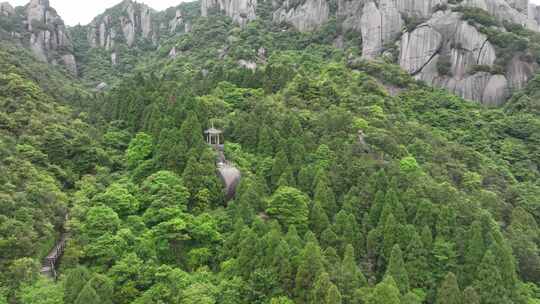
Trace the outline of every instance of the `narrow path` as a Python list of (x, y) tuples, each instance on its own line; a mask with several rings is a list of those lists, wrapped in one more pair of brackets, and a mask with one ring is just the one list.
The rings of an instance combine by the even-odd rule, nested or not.
[(53, 279), (56, 279), (58, 275), (57, 272), (58, 265), (62, 256), (64, 252), (68, 235), (67, 233), (62, 233), (60, 238), (55, 245), (51, 250), (47, 256), (43, 259), (42, 266), (40, 272), (41, 274)]

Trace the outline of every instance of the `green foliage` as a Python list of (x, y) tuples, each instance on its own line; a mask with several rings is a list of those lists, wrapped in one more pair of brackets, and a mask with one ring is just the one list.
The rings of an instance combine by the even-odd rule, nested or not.
[[(0, 89), (0, 170), (0, 289), (12, 303), (23, 295), (63, 294), (64, 303), (346, 303), (525, 303), (537, 296), (538, 266), (538, 222), (540, 218), (539, 152), (538, 81), (534, 81), (502, 109), (487, 109), (417, 82), (397, 66), (379, 61), (366, 61), (356, 58), (358, 41), (351, 33), (341, 33), (334, 19), (319, 31), (300, 33), (261, 17), (241, 29), (224, 16), (197, 17), (198, 3), (182, 4), (193, 27), (192, 32), (163, 33), (157, 53), (141, 39), (130, 51), (119, 41), (120, 65), (111, 67), (104, 49), (88, 49), (83, 27), (72, 29), (86, 84), (111, 79), (110, 90), (96, 94), (76, 93), (80, 86), (64, 76), (65, 85), (33, 75), (22, 63), (40, 66), (23, 55), (20, 63), (12, 50), (0, 53)], [(216, 175), (216, 152), (205, 144), (203, 130), (213, 124), (224, 131), (224, 156), (243, 173), (234, 199), (224, 202), (221, 182)], [(508, 31), (491, 32), (484, 12), (472, 11), (463, 15), (486, 34), (499, 52), (513, 53), (516, 47), (534, 49), (535, 35), (507, 24)], [(62, 227), (70, 230), (71, 237), (59, 271), (66, 279), (46, 290), (38, 278), (39, 262)], [(339, 34), (345, 36), (345, 51), (329, 46)], [(174, 8), (155, 18), (158, 23), (170, 20), (176, 13)], [(239, 59), (258, 63), (254, 72), (238, 65)], [(258, 5), (261, 16), (270, 16), (270, 3)], [(75, 112), (57, 102), (62, 99), (88, 114)], [(121, 9), (110, 10), (117, 28)], [(174, 45), (179, 50), (176, 60), (166, 55)], [(71, 219), (62, 225), (68, 209)], [(391, 95), (388, 87), (401, 91)]]
[(452, 76), (451, 75), (451, 57), (448, 55), (443, 55), (441, 56), (440, 56), (437, 62), (437, 70), (440, 75)]
[(386, 272), (385, 276), (390, 277), (394, 280), (398, 288), (402, 294), (406, 294), (409, 290), (410, 287), (408, 274), (403, 260), (402, 252), (399, 245), (395, 245), (392, 250), (389, 263)]
[(308, 207), (309, 199), (303, 192), (291, 187), (281, 187), (273, 194), (268, 203), (267, 213), (272, 217), (278, 220), (283, 227), (286, 228), (294, 226), (303, 231), (307, 228), (308, 214)]
[(61, 284), (57, 284), (45, 278), (38, 279), (38, 281), (31, 285), (23, 286), (19, 292), (18, 298), (22, 304), (63, 304), (63, 290)]
[(467, 21), (470, 23), (476, 23), (487, 27), (500, 25), (498, 21), (491, 15), (486, 11), (482, 9), (478, 8), (473, 8), (460, 6), (453, 8), (453, 11), (462, 12), (462, 19)]
[(387, 276), (384, 280), (376, 285), (371, 296), (368, 299), (367, 303), (372, 304), (400, 304), (400, 292), (391, 276)]
[(128, 167), (132, 169), (136, 168), (138, 166), (145, 160), (150, 156), (153, 150), (153, 140), (151, 136), (147, 134), (143, 133), (138, 133), (133, 139), (130, 143), (128, 148), (126, 151), (126, 159)]
[(74, 303), (78, 297), (84, 287), (90, 279), (90, 273), (86, 268), (82, 267), (78, 267), (72, 269), (67, 272), (65, 281), (64, 282), (64, 291), (63, 302), (67, 304)]
[(454, 274), (450, 272), (445, 278), (442, 282), (440, 287), (438, 288), (437, 295), (437, 303), (446, 304), (458, 304), (462, 303), (462, 297), (461, 292), (459, 288), (457, 280)]

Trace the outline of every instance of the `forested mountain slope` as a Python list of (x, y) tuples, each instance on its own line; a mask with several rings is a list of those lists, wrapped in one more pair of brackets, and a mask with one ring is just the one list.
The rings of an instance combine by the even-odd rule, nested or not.
[[(75, 52), (93, 76), (81, 76), (86, 85), (93, 87), (104, 70), (112, 71), (108, 90), (87, 93), (76, 80), (16, 53), (6, 44), (0, 60), (10, 73), (0, 82), (5, 123), (0, 124), (4, 145), (2, 194), (8, 207), (0, 213), (1, 255), (0, 303), (267, 303), (278, 304), (345, 303), (385, 304), (389, 303), (532, 304), (540, 302), (539, 228), (540, 212), (540, 78), (536, 77), (499, 108), (489, 108), (432, 87), (410, 75), (388, 57), (368, 61), (361, 55), (358, 35), (347, 35), (337, 48), (334, 39), (344, 32), (332, 21), (310, 31), (297, 31), (276, 21), (268, 2), (259, 3), (253, 21), (249, 10), (237, 15), (225, 10), (225, 16), (210, 8), (201, 19), (194, 11), (188, 30), (160, 37), (154, 50), (142, 47), (154, 31), (138, 30), (131, 48), (127, 40), (114, 45), (134, 52), (131, 69), (110, 68), (108, 43), (90, 48), (82, 43), (87, 27), (78, 27), (79, 36), (74, 35)], [(225, 202), (222, 182), (216, 176), (215, 151), (205, 143), (203, 130), (212, 125), (225, 131), (225, 154), (243, 174), (234, 200)], [(72, 233), (62, 260), (59, 282), (38, 277), (35, 268), (41, 256), (33, 242), (46, 247), (69, 209), (70, 219), (64, 226)], [(126, 0), (93, 22), (106, 25), (103, 33), (121, 32), (114, 20), (130, 2)], [(44, 69), (56, 77), (33, 78), (33, 70)], [(21, 173), (35, 172), (36, 176), (23, 183)], [(519, 32), (532, 40), (535, 33)]]
[(69, 195), (66, 190), (73, 187), (82, 174), (95, 173), (100, 163), (111, 164), (107, 151), (99, 148), (95, 135), (97, 130), (84, 122), (84, 115), (80, 116), (74, 113), (66, 104), (72, 98), (86, 95), (85, 91), (67, 75), (37, 61), (33, 56), (10, 44), (2, 43), (0, 47), (0, 134), (0, 169), (2, 173), (0, 185), (0, 285), (1, 303), (4, 294), (13, 295), (21, 284), (35, 280), (39, 276), (40, 260), (52, 246), (69, 208)]

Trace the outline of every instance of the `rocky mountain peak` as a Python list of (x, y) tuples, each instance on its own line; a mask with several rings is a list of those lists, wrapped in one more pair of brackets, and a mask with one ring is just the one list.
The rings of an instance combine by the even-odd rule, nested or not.
[[(362, 58), (372, 60), (381, 56), (392, 57), (405, 70), (418, 79), (445, 88), (462, 97), (491, 105), (498, 105), (504, 102), (513, 90), (521, 89), (534, 74), (537, 67), (535, 62), (524, 60), (525, 50), (510, 59), (493, 45), (490, 37), (476, 25), (476, 18), (493, 18), (491, 32), (506, 32), (504, 24), (516, 24), (533, 31), (540, 31), (540, 8), (526, 0), (464, 0), (460, 1), (436, 0), (338, 0), (336, 8), (331, 8), (329, 1), (324, 0), (272, 1), (272, 20), (277, 23), (288, 23), (300, 31), (312, 31), (318, 29), (333, 18), (344, 31), (351, 31), (361, 37)], [(207, 16), (209, 11), (214, 10), (221, 11), (241, 26), (257, 18), (256, 14), (257, 0), (201, 0), (201, 11), (203, 16)], [(465, 12), (474, 19), (465, 20)], [(480, 17), (485, 13), (489, 17)]]
[(0, 4), (0, 16), (14, 16), (17, 18), (12, 19), (13, 24), (7, 37), (18, 41), (23, 45), (28, 46), (37, 58), (45, 62), (64, 65), (68, 71), (74, 75), (78, 75), (77, 65), (73, 51), (73, 45), (62, 19), (57, 13), (55, 9), (51, 7), (48, 0), (32, 0), (20, 11), (16, 11), (9, 3), (5, 2)]
[(109, 50), (114, 48), (115, 44), (119, 38), (123, 38), (126, 44), (130, 47), (134, 45), (138, 37), (151, 40), (155, 44), (157, 41), (159, 31), (158, 27), (154, 24), (155, 11), (147, 5), (130, 0), (124, 0), (116, 6), (108, 10), (103, 14), (95, 18), (90, 25), (90, 29), (88, 32), (88, 39), (92, 47), (101, 47)]
[(241, 26), (245, 26), (248, 22), (254, 20), (256, 17), (257, 0), (201, 0), (201, 15), (204, 17), (208, 16), (209, 11), (216, 9), (223, 12)]
[(10, 5), (11, 4), (7, 2), (4, 2), (0, 3), (0, 15), (7, 16), (13, 15), (15, 12), (14, 8)]

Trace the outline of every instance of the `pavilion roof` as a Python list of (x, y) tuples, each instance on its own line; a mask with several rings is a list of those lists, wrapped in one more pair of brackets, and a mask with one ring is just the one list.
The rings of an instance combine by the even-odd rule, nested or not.
[(206, 134), (221, 134), (224, 132), (218, 129), (216, 129), (212, 127), (212, 128), (209, 129), (204, 132)]

